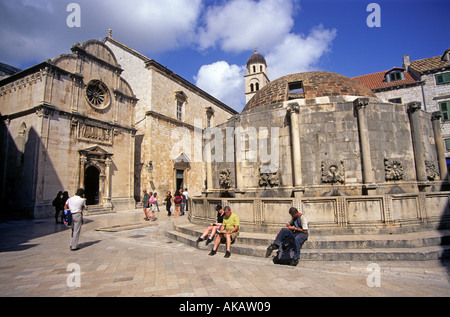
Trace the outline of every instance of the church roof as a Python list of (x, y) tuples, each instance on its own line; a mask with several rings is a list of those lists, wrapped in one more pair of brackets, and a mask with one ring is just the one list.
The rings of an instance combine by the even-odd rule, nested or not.
[(372, 97), (376, 98), (376, 96), (370, 89), (359, 82), (351, 78), (335, 73), (323, 71), (315, 71), (311, 72), (293, 74), (282, 77), (268, 84), (255, 94), (245, 107), (243, 112), (253, 110), (258, 107), (271, 104), (281, 103), (290, 99), (299, 98), (307, 99), (328, 96), (338, 96), (345, 95), (367, 97)]

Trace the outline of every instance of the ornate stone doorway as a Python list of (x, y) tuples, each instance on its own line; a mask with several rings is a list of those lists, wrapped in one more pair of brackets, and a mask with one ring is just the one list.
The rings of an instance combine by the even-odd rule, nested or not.
[(79, 173), (80, 177), (79, 182), (79, 187), (85, 188), (87, 204), (90, 205), (100, 205), (107, 208), (112, 208), (111, 199), (110, 187), (111, 182), (110, 167), (112, 162), (110, 158), (114, 155), (110, 153), (98, 146), (94, 146), (80, 151), (80, 166)]

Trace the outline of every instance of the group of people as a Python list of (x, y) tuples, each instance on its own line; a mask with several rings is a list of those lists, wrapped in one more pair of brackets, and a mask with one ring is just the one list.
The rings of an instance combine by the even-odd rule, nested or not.
[[(205, 245), (210, 244), (214, 239), (214, 245), (209, 255), (211, 256), (215, 255), (220, 244), (221, 243), (226, 243), (226, 247), (225, 258), (229, 258), (231, 254), (231, 246), (239, 235), (239, 218), (236, 214), (231, 212), (231, 208), (227, 206), (223, 208), (219, 205), (216, 206), (217, 216), (217, 222), (210, 224), (200, 237), (197, 239), (196, 244), (197, 245), (206, 239)], [(285, 240), (289, 238), (292, 238), (294, 246), (294, 255), (292, 260), (289, 264), (294, 267), (298, 264), (300, 257), (300, 250), (303, 244), (308, 238), (308, 220), (294, 207), (292, 207), (288, 210), (291, 217), (290, 223), (286, 223), (286, 228), (282, 228), (273, 242), (266, 250), (266, 257), (269, 257), (273, 251), (280, 248)], [(214, 236), (216, 236), (215, 241)]]
[[(231, 246), (239, 235), (240, 224), (238, 215), (232, 212), (229, 206), (223, 207), (217, 204), (216, 208), (217, 216), (216, 222), (210, 224), (203, 233), (196, 241), (196, 245), (205, 240), (207, 245), (214, 241), (214, 244), (209, 254), (211, 256), (215, 255), (220, 244), (225, 242), (226, 246), (225, 258), (231, 257)], [(294, 248), (294, 257), (290, 265), (297, 266), (300, 256), (300, 250), (303, 244), (308, 238), (308, 221), (297, 208), (292, 207), (288, 210), (291, 217), (290, 223), (286, 223), (286, 227), (281, 229), (273, 242), (266, 250), (266, 257), (269, 257), (273, 251), (279, 249), (287, 238), (293, 239)], [(64, 210), (70, 210), (72, 217), (72, 236), (70, 250), (74, 251), (79, 249), (78, 243), (83, 219), (82, 211), (86, 209), (86, 201), (84, 197), (85, 192), (83, 188), (79, 188), (73, 197), (67, 198), (64, 202), (64, 197), (68, 197), (68, 194), (65, 196), (58, 194), (53, 203), (55, 207), (55, 217), (57, 224), (60, 209), (62, 204)], [(168, 215), (170, 216), (171, 212), (171, 208), (174, 203), (175, 210), (175, 218), (184, 206), (188, 198), (186, 187), (186, 194), (182, 193), (180, 188), (173, 198), (169, 191), (165, 198)], [(156, 193), (148, 193), (144, 190), (143, 206), (146, 220), (150, 220), (148, 211), (152, 211), (153, 221), (157, 219), (155, 216), (155, 211), (159, 210)], [(184, 204), (182, 196), (186, 197), (185, 198)]]
[[(175, 193), (173, 197), (170, 191), (168, 191), (164, 199), (165, 204), (168, 217), (173, 213), (176, 219), (179, 216), (183, 216), (188, 209), (188, 190), (186, 187), (184, 191), (180, 187)], [(144, 194), (142, 204), (144, 207), (144, 213), (145, 211), (145, 202), (149, 200), (145, 196), (147, 192), (145, 189), (143, 192)], [(158, 203), (156, 197), (156, 193), (154, 193), (156, 203), (156, 207), (159, 212), (159, 208)]]
[(143, 197), (142, 202), (143, 210), (145, 215), (144, 220), (149, 221), (150, 221), (149, 213), (151, 210), (152, 214), (152, 218), (151, 221), (156, 221), (157, 217), (155, 216), (155, 212), (160, 210), (159, 209), (159, 208), (157, 200), (157, 193), (151, 193), (153, 192), (147, 193), (147, 190), (143, 190)]
[(226, 246), (225, 258), (229, 258), (231, 255), (231, 246), (239, 235), (239, 218), (234, 212), (233, 214), (229, 206), (222, 207), (221, 205), (216, 206), (217, 216), (217, 221), (208, 226), (204, 233), (197, 239), (196, 243), (197, 245), (207, 237), (206, 244), (207, 245), (213, 241), (214, 237), (217, 233), (212, 250), (209, 254), (211, 256), (215, 255), (220, 244), (225, 242)]

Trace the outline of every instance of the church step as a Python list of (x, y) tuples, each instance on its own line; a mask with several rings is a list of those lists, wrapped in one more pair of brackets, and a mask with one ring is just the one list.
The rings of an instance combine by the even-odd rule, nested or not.
[[(365, 260), (369, 261), (376, 260), (428, 260), (446, 258), (450, 258), (450, 230), (439, 231), (434, 230), (403, 234), (381, 235), (342, 235), (316, 236), (312, 234), (302, 247), (301, 258), (305, 260)], [(241, 232), (232, 248), (233, 253), (260, 257), (264, 257), (268, 245), (273, 242), (276, 235), (264, 233)], [(198, 225), (192, 224), (185, 220), (179, 220), (174, 223), (174, 230), (168, 231), (165, 236), (195, 248), (197, 238), (202, 234), (205, 228)], [(206, 246), (204, 241), (198, 244), (197, 248), (208, 250), (212, 249), (212, 244)], [(224, 246), (220, 245), (219, 251), (224, 250)]]
[(86, 211), (84, 211), (84, 215), (88, 216), (104, 214), (111, 213), (115, 213), (116, 211), (115, 212), (111, 206), (111, 208), (107, 208), (102, 206), (94, 205), (88, 205)]
[[(416, 261), (431, 260), (446, 259), (450, 258), (450, 245), (436, 245), (423, 247), (409, 248), (350, 248), (339, 249), (335, 248), (307, 248), (308, 240), (301, 251), (301, 260), (332, 261)], [(237, 254), (259, 257), (264, 257), (268, 244), (265, 246), (240, 243), (236, 242), (232, 247), (232, 253)], [(166, 236), (171, 239), (181, 242), (192, 247), (196, 247), (196, 243), (197, 237), (174, 230), (166, 232)], [(212, 243), (206, 246), (204, 241), (198, 244), (197, 248), (209, 252), (212, 247)], [(225, 252), (225, 247), (222, 243), (219, 247), (218, 252)], [(274, 256), (276, 251), (271, 255)]]

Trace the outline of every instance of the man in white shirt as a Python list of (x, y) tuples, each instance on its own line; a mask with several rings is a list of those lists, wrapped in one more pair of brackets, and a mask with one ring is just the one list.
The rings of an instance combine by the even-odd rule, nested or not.
[(84, 195), (86, 191), (82, 188), (79, 188), (76, 192), (75, 196), (68, 199), (65, 205), (65, 209), (69, 209), (72, 215), (72, 236), (70, 250), (74, 251), (79, 249), (78, 244), (79, 239), (80, 235), (81, 227), (83, 221), (83, 217), (82, 212), (86, 207)]

